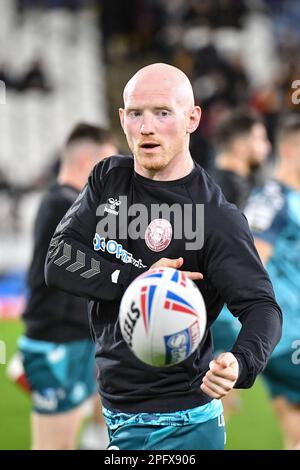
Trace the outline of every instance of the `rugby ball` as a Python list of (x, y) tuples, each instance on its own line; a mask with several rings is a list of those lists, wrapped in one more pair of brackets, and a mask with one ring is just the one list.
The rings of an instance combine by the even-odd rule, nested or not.
[(204, 335), (206, 326), (206, 310), (203, 298), (195, 283), (188, 278), (186, 273), (172, 268), (158, 268), (149, 270), (135, 279), (129, 286), (122, 297), (119, 314), (119, 321), (122, 334), (125, 341), (134, 354), (142, 361), (152, 366), (161, 367), (174, 365), (185, 360), (196, 350)]

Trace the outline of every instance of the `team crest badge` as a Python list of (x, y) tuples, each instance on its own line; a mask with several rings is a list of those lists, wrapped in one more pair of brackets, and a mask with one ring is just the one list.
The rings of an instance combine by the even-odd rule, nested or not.
[(148, 226), (145, 233), (145, 242), (149, 249), (155, 252), (160, 252), (167, 248), (171, 241), (172, 237), (172, 227), (169, 221), (162, 219), (154, 219)]

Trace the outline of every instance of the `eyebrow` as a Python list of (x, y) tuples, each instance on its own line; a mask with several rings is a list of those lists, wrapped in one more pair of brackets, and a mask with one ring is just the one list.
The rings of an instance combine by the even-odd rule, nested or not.
[[(172, 112), (173, 110), (174, 109), (169, 106), (165, 106), (161, 105), (163, 106), (156, 106), (153, 108), (149, 108), (155, 111), (164, 110)], [(129, 113), (133, 111), (142, 111), (143, 109), (143, 107), (127, 107), (129, 108), (125, 108), (126, 113)]]
[(129, 113), (133, 111), (140, 111), (141, 109), (142, 108), (135, 107), (131, 107), (127, 108), (125, 107), (126, 114), (127, 113)]

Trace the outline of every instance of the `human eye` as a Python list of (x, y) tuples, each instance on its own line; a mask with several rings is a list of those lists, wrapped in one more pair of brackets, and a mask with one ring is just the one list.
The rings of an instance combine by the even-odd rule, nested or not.
[(170, 115), (170, 111), (166, 109), (159, 109), (157, 112), (158, 117), (163, 118), (165, 118), (169, 116)]
[(134, 119), (140, 117), (142, 114), (142, 112), (138, 110), (129, 110), (127, 113), (128, 117), (132, 119)]

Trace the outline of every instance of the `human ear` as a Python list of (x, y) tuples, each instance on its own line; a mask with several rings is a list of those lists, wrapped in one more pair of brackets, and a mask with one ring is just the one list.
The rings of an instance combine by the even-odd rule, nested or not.
[(119, 108), (119, 114), (120, 122), (123, 130), (124, 132), (124, 118), (125, 110), (123, 108)]
[(189, 120), (187, 128), (187, 132), (189, 133), (193, 133), (198, 127), (201, 119), (201, 108), (198, 106), (194, 106), (190, 113), (189, 114), (188, 118)]

